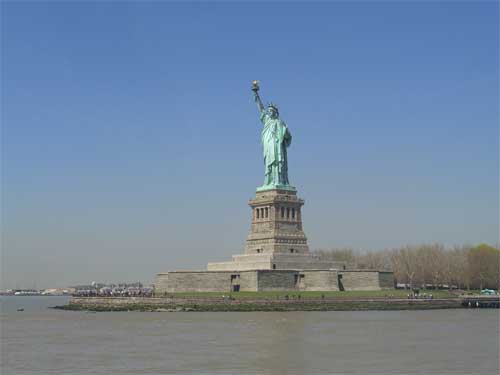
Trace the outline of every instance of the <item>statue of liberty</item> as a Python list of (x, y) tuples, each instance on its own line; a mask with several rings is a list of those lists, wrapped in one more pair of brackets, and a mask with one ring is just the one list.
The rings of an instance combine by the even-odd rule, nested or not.
[(253, 81), (253, 89), (256, 103), (260, 112), (260, 117), (263, 127), (261, 135), (265, 169), (265, 176), (264, 185), (258, 188), (257, 191), (273, 189), (296, 190), (289, 184), (288, 175), (287, 150), (291, 143), (292, 137), (284, 121), (279, 118), (279, 110), (274, 104), (270, 104), (265, 108), (258, 93), (259, 90), (258, 81)]

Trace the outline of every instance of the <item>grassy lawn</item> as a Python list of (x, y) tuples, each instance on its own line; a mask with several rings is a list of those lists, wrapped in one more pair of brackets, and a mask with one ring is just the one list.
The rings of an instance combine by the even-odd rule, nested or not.
[[(408, 290), (384, 290), (380, 291), (323, 291), (280, 291), (258, 292), (235, 292), (231, 293), (227, 292), (215, 292), (181, 293), (170, 293), (169, 296), (182, 297), (217, 297), (230, 296), (236, 299), (258, 299), (263, 298), (272, 299), (283, 298), (287, 295), (291, 298), (298, 298), (299, 294), (301, 299), (314, 298), (321, 298), (323, 294), (327, 298), (356, 298), (383, 297), (402, 298), (406, 298), (409, 292)], [(422, 291), (422, 289), (420, 294), (427, 293), (427, 295), (432, 294), (434, 298), (450, 298), (455, 296), (444, 290), (436, 290)]]

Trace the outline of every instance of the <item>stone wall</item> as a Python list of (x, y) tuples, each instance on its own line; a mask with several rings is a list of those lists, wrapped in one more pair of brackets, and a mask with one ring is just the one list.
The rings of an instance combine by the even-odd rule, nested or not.
[(342, 275), (341, 280), (344, 290), (348, 291), (363, 290), (380, 290), (379, 277), (379, 271), (359, 270), (349, 270), (351, 271), (346, 271), (338, 272)]
[[(69, 310), (114, 311), (202, 311), (311, 311), (358, 310), (395, 310), (461, 308), (467, 306), (466, 300), (461, 298), (431, 299), (364, 298), (312, 297), (304, 296), (300, 299), (290, 298), (274, 298), (270, 299), (266, 297), (245, 298), (230, 300), (221, 296), (202, 296), (191, 298), (173, 296), (157, 298), (131, 297), (122, 298), (118, 297), (71, 297), (68, 307)], [(491, 298), (482, 303), (498, 303), (498, 297), (494, 302)]]
[(258, 290), (261, 291), (300, 291), (338, 291), (337, 276), (337, 271), (333, 270), (306, 270), (302, 271), (288, 270), (274, 270), (272, 271), (258, 271)]
[(173, 303), (177, 300), (170, 298), (142, 297), (71, 297), (69, 303), (71, 306), (72, 304), (90, 307), (94, 306), (105, 307), (117, 307), (130, 305), (135, 304), (144, 304), (154, 306), (159, 305), (159, 306), (167, 304)]
[(296, 274), (298, 277), (298, 271), (288, 270), (289, 271), (283, 270), (280, 271), (276, 270), (262, 270), (258, 272), (258, 291), (279, 291), (296, 290)]
[(212, 262), (208, 263), (207, 268), (208, 271), (240, 271), (253, 270), (261, 268), (266, 269), (270, 268), (269, 263), (265, 264), (260, 263), (256, 262), (244, 262), (246, 263), (238, 262), (233, 262)]
[(234, 285), (240, 285), (240, 291), (257, 291), (257, 271), (245, 271), (241, 272), (221, 271), (178, 271), (158, 274), (155, 283), (155, 291), (159, 294), (165, 293), (186, 292), (228, 292), (232, 291)]
[(214, 262), (208, 263), (207, 269), (210, 271), (236, 271), (259, 270), (269, 270), (273, 269), (282, 270), (314, 270), (345, 269), (345, 262), (323, 261), (316, 257), (308, 254), (282, 253), (265, 253), (261, 254), (255, 254), (233, 255), (231, 262)]
[(239, 279), (240, 287), (240, 291), (257, 291), (258, 289), (258, 271), (251, 271), (247, 272), (241, 272), (239, 273), (240, 277)]
[(189, 292), (209, 292), (230, 291), (231, 285), (231, 272), (195, 271), (179, 271), (177, 272), (170, 272), (157, 275), (155, 286), (156, 293)]
[(208, 270), (219, 271), (227, 270), (232, 271), (243, 271), (250, 270), (267, 269), (271, 269), (271, 254), (257, 254), (253, 255), (233, 255), (232, 261), (228, 262), (212, 262), (208, 263), (207, 268)]
[(394, 274), (393, 272), (383, 271), (379, 271), (379, 285), (381, 289), (392, 289), (395, 287), (394, 282)]
[(169, 274), (168, 272), (166, 273), (160, 273), (156, 275), (154, 286), (156, 291), (154, 292), (164, 294), (162, 293), (167, 293), (168, 289), (168, 284)]
[(276, 264), (276, 269), (280, 270), (322, 270), (339, 269), (343, 269), (345, 265), (345, 262), (322, 261), (318, 258), (308, 254), (307, 255), (301, 254), (290, 254), (274, 253), (272, 256), (272, 264)]
[(181, 292), (228, 292), (233, 291), (235, 286), (239, 285), (239, 291), (291, 291), (295, 290), (312, 291), (339, 291), (338, 277), (340, 273), (343, 289), (347, 291), (354, 290), (376, 290), (393, 288), (393, 273), (364, 270), (337, 271), (333, 270), (267, 270), (237, 271), (181, 271), (157, 274), (155, 286), (157, 294)]
[(301, 279), (299, 283), (299, 289), (306, 291), (338, 291), (337, 275), (338, 277), (337, 271), (333, 270), (315, 270), (311, 271), (304, 271), (300, 272)]

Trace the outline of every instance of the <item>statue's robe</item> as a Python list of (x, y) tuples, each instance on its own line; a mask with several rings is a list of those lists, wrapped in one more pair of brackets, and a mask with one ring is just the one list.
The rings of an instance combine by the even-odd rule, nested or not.
[(264, 111), (261, 112), (261, 122), (263, 123), (262, 136), (262, 141), (266, 178), (265, 185), (275, 185), (277, 184), (288, 185), (287, 160), (287, 148), (291, 143), (292, 137), (285, 123), (279, 118), (272, 118)]

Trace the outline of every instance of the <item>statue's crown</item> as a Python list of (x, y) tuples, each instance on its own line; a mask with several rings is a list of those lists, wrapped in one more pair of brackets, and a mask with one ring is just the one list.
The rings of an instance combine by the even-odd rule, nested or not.
[(272, 108), (276, 111), (278, 112), (278, 107), (273, 103), (268, 103), (267, 106), (268, 108)]

